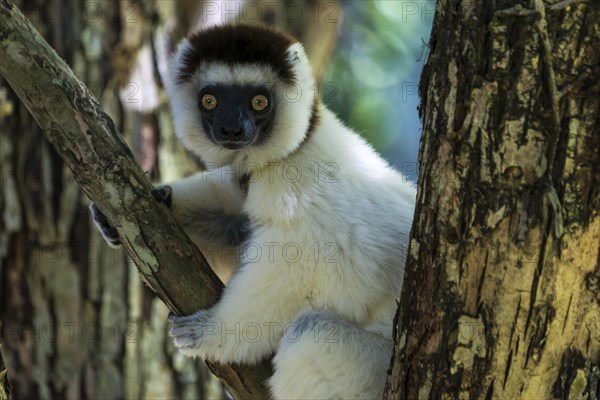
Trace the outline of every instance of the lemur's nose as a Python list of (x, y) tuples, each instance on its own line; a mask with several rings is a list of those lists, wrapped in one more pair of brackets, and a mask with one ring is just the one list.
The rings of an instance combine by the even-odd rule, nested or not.
[(222, 130), (222, 137), (227, 140), (238, 140), (244, 137), (244, 129), (241, 127), (223, 127)]

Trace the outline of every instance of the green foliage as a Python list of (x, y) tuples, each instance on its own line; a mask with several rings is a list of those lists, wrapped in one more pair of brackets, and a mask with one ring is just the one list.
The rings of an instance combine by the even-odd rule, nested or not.
[(396, 165), (416, 160), (420, 128), (416, 107), (418, 103), (417, 86), (421, 69), (426, 57), (427, 43), (433, 20), (434, 4), (433, 0), (423, 1), (376, 0), (343, 2), (344, 14), (338, 46), (325, 79), (324, 100), (342, 119), (354, 128)]

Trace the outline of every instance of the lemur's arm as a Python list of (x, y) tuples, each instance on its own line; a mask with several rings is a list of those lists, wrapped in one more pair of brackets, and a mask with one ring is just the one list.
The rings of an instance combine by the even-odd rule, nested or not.
[(247, 216), (243, 214), (242, 207), (244, 199), (244, 193), (238, 181), (231, 175), (221, 174), (222, 170), (218, 169), (209, 173), (204, 172), (173, 182), (169, 185), (172, 191), (171, 198), (172, 202), (170, 208), (175, 219), (195, 242), (210, 243), (218, 247), (238, 247), (249, 233), (248, 220)]
[[(175, 219), (196, 243), (210, 244), (211, 248), (236, 247), (244, 240), (248, 232), (248, 219), (242, 212), (242, 206), (244, 194), (238, 182), (232, 176), (224, 176), (217, 170), (209, 173), (202, 172), (157, 188), (152, 192), (157, 201), (165, 203), (170, 209)], [(112, 247), (118, 247), (120, 242), (117, 230), (109, 224), (106, 218), (93, 203), (90, 208), (94, 221), (103, 236)]]

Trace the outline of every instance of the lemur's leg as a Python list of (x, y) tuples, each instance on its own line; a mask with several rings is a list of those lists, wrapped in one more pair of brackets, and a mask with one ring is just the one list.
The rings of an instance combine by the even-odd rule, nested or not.
[(325, 311), (309, 311), (302, 314), (296, 319), (282, 339), (273, 362), (275, 371), (268, 384), (274, 399), (328, 398), (353, 399), (372, 399), (381, 398), (384, 390), (393, 343), (382, 336), (352, 325)]

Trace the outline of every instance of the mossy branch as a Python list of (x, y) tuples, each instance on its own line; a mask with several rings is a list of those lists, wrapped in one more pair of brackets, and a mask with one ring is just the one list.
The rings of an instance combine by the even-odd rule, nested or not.
[[(151, 195), (153, 186), (116, 130), (113, 122), (101, 109), (97, 101), (83, 83), (79, 81), (69, 67), (45, 41), (31, 24), (9, 0), (0, 0), (0, 51), (2, 55), (0, 72), (44, 131), (49, 141), (70, 169), (81, 188), (117, 229), (124, 247), (136, 265), (142, 277), (171, 310), (179, 314), (188, 314), (198, 309), (209, 307), (219, 299), (224, 286), (197, 248), (177, 225), (165, 206), (157, 203)], [(231, 393), (237, 398), (244, 399), (269, 397), (263, 383), (271, 371), (267, 362), (255, 368), (209, 363), (211, 370), (224, 381)]]

